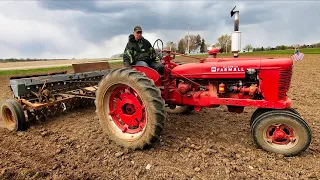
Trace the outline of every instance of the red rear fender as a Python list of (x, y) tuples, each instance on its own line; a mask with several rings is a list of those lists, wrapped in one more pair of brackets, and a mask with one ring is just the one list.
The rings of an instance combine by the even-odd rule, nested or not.
[(160, 80), (159, 82), (160, 76), (160, 74), (155, 70), (149, 67), (143, 66), (132, 66), (132, 69), (136, 69), (135, 70), (140, 72), (146, 76), (150, 79), (152, 79), (156, 85), (156, 86), (160, 86)]

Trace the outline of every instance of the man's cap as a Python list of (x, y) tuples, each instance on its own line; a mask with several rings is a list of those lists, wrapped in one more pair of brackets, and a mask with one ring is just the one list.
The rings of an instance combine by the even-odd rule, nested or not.
[(136, 26), (134, 29), (134, 32), (142, 31), (142, 28), (140, 26)]

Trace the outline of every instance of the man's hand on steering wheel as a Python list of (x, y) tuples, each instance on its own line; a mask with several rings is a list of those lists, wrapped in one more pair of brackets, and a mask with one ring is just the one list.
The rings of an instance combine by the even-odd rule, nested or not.
[[(163, 57), (163, 52), (162, 54), (163, 48), (163, 43), (161, 39), (157, 39), (154, 43), (152, 49), (153, 47), (154, 52), (152, 54), (152, 59), (155, 59), (155, 61), (159, 62), (161, 61)], [(160, 41), (162, 46), (160, 50), (158, 42)], [(157, 47), (159, 48), (155, 49), (155, 45), (157, 42)]]
[(155, 55), (155, 59), (158, 63), (159, 62), (161, 61), (163, 57), (163, 52), (162, 54), (161, 50), (157, 50)]

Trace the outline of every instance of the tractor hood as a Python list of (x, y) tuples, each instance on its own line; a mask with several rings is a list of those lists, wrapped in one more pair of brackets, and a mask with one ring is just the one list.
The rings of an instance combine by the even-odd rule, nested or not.
[(229, 78), (234, 79), (245, 78), (245, 73), (247, 69), (254, 69), (258, 70), (265, 69), (281, 69), (285, 70), (287, 69), (291, 69), (293, 63), (291, 59), (287, 58), (279, 58), (275, 59), (271, 58), (266, 59), (264, 58), (207, 58), (204, 63), (191, 63), (180, 65), (172, 69), (172, 76), (180, 78), (182, 77), (193, 78)]

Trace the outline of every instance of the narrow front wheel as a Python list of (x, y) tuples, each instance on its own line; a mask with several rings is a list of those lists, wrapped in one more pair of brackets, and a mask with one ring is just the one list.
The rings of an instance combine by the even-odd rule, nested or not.
[[(261, 115), (267, 112), (276, 110), (277, 109), (263, 108), (259, 108), (255, 110), (251, 117), (250, 121), (250, 125), (252, 125), (257, 118)], [(288, 111), (294, 113), (299, 116), (301, 115), (294, 109), (292, 108), (286, 108), (288, 109), (283, 109), (280, 111)]]
[(305, 121), (301, 117), (294, 113), (287, 111), (278, 111), (276, 110), (274, 111), (267, 112), (257, 118), (251, 126), (251, 129), (254, 141), (258, 146), (267, 151), (282, 154), (286, 156), (292, 156), (300, 154), (308, 148), (311, 142), (311, 131), (309, 127)]

